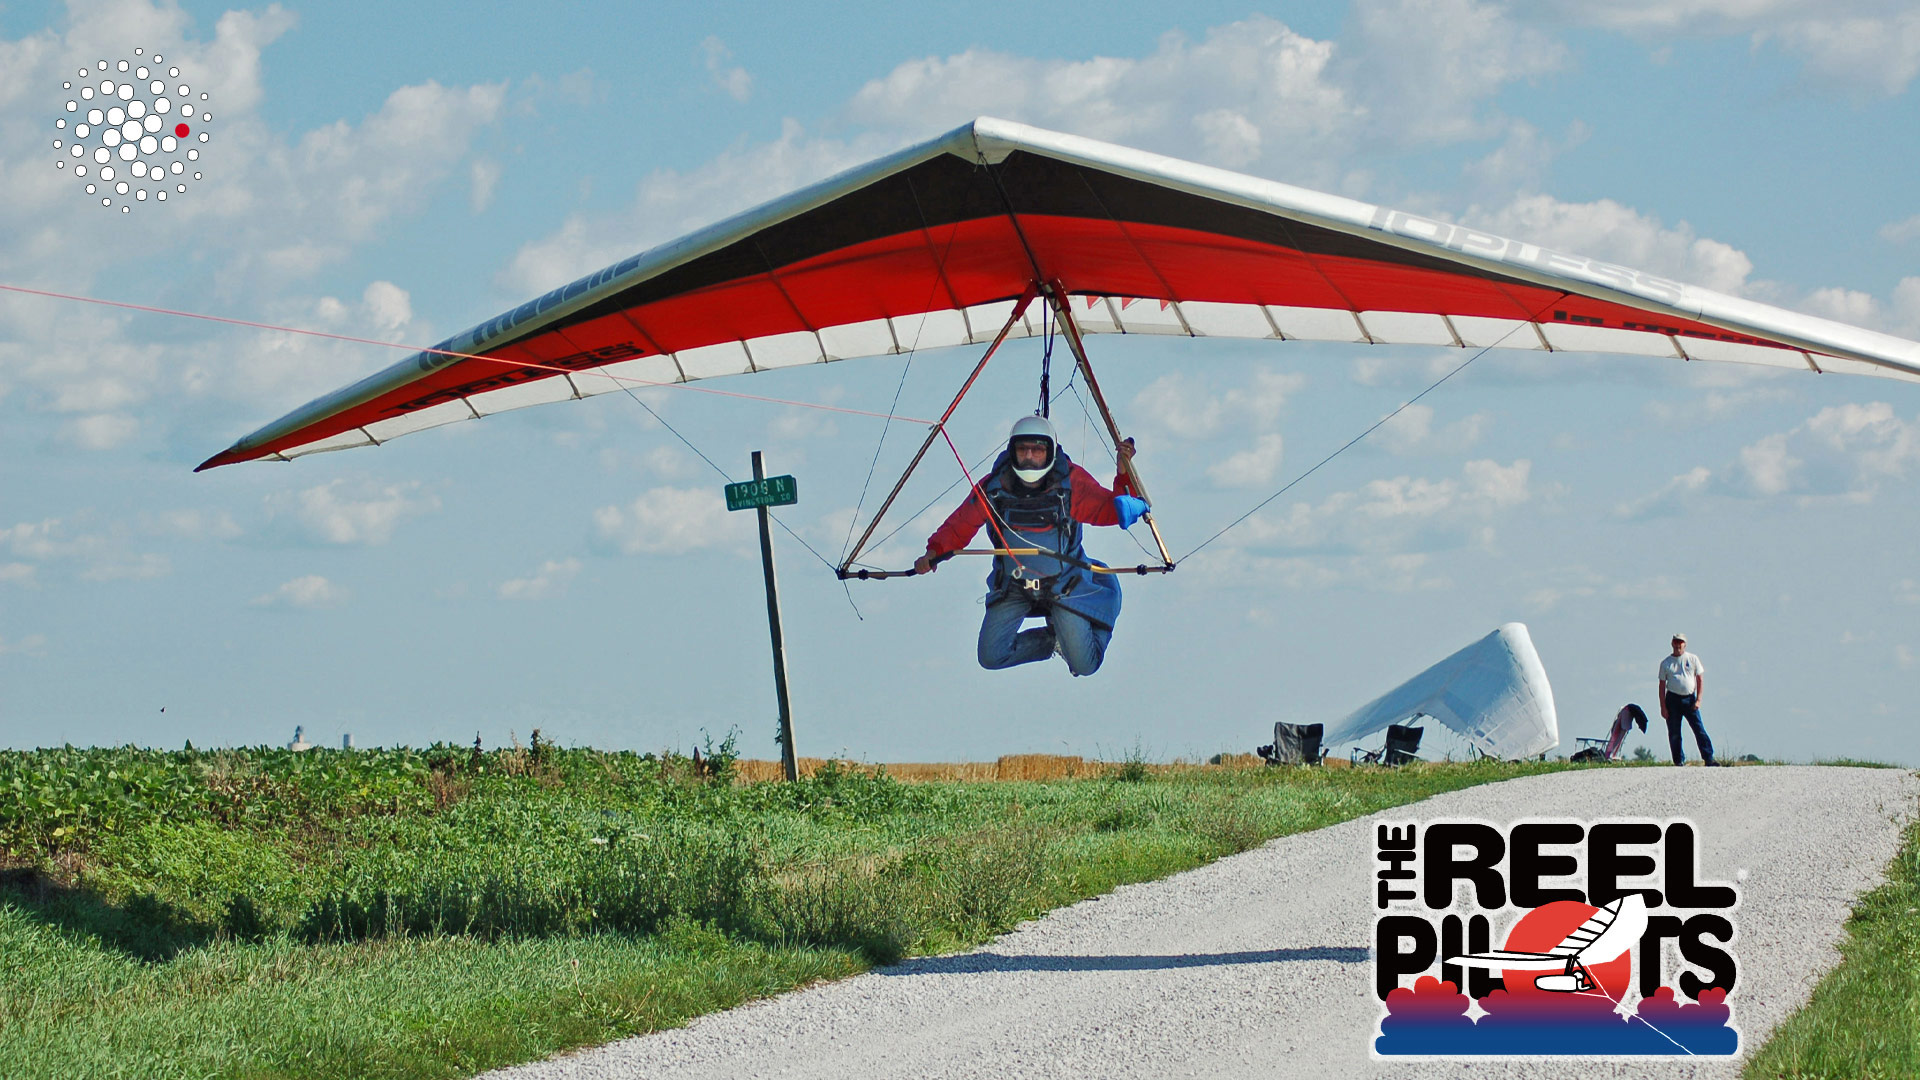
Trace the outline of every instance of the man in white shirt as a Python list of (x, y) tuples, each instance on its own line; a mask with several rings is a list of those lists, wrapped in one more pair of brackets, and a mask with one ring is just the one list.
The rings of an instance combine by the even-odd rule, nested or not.
[(1691, 727), (1700, 753), (1707, 767), (1718, 765), (1698, 707), (1704, 692), (1704, 667), (1699, 658), (1686, 650), (1687, 640), (1685, 634), (1677, 633), (1671, 639), (1671, 653), (1660, 662), (1658, 675), (1662, 717), (1667, 721), (1672, 762), (1677, 766), (1685, 763), (1681, 722), (1683, 717)]

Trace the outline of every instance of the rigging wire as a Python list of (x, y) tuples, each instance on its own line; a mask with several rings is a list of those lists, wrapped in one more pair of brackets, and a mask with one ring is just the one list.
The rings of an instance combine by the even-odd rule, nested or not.
[[(1071, 390), (1083, 413), (1083, 437), (1089, 425), (1093, 425), (1093, 419), (1084, 399), (1070, 381), (1067, 389)], [(1148, 559), (1158, 558), (1157, 554), (1149, 548), (1129, 528), (1121, 530)], [(1095, 424), (1093, 428), (1100, 444), (1114, 460), (1116, 473), (1119, 471), (1117, 448), (1109, 447), (1105, 435), (1098, 435), (1099, 427)]]
[[(918, 342), (926, 327), (934, 296), (945, 279), (945, 267), (959, 232), (958, 224), (949, 227), (949, 238), (935, 265), (935, 271), (913, 340), (906, 353), (906, 359), (878, 442), (854, 512), (851, 516), (841, 554), (843, 560), (852, 544), (852, 538), (880, 456), (909, 373), (917, 353)], [(843, 590), (847, 590), (848, 600), (852, 603), (851, 591), (842, 580)]]
[[(872, 544), (871, 548), (879, 548), (943, 499), (969, 475), (963, 467), (963, 475), (951, 482), (913, 514), (903, 518), (900, 524)], [(1004, 441), (995, 444), (972, 465), (972, 471), (978, 471), (1006, 446)], [(1072, 388), (1077, 371), (1070, 378), (1067, 386), (1054, 396), (1055, 400)], [(871, 566), (862, 562), (860, 565)]]
[(1184, 562), (1349, 449), (1462, 371), (1488, 352), (1499, 346), (1522, 326), (1530, 326), (1548, 308), (1564, 299), (1569, 293), (1562, 291), (1558, 296), (1489, 345), (1483, 347), (1411, 398), (1332, 452), (1179, 558), (1176, 562)]
[[(853, 513), (850, 518), (840, 555), (843, 559), (852, 543), (852, 537), (866, 498), (891, 425), (891, 419), (885, 422)], [(889, 411), (890, 413), (896, 408), (914, 359), (914, 351), (917, 347), (918, 333), (916, 333), (915, 345), (907, 354)]]
[[(870, 549), (878, 549), (944, 499), (952, 490), (967, 479), (967, 473), (964, 469), (962, 476), (951, 482), (918, 510), (914, 514), (904, 517), (899, 525), (870, 545)], [(995, 444), (972, 465), (972, 470), (978, 471), (1003, 448), (1003, 444)], [(874, 569), (873, 564), (857, 563), (853, 565), (867, 566)]]
[[(912, 514), (903, 518), (899, 524), (870, 545), (871, 549), (878, 549), (947, 497), (952, 490), (970, 477), (970, 472), (978, 472), (984, 465), (1005, 448), (1005, 443), (995, 444), (973, 463), (970, 470), (963, 465), (963, 475), (948, 484)], [(1070, 374), (1068, 383), (1052, 396), (1052, 403), (1071, 392), (1078, 396), (1074, 386), (1078, 372), (1076, 367)], [(871, 563), (856, 563), (855, 565), (878, 569)], [(1139, 546), (1139, 540), (1129, 531), (1128, 536)], [(1141, 550), (1149, 555), (1153, 554), (1142, 545)], [(1100, 443), (1104, 448), (1105, 442), (1102, 437)], [(1082, 408), (1084, 413), (1085, 405), (1082, 399)]]
[[(689, 439), (675, 428), (630, 388), (625, 388), (625, 392), (657, 421), (698, 456), (729, 483), (734, 482), (729, 474)], [(769, 511), (769, 518), (792, 538), (798, 542), (831, 571), (835, 566), (791, 528)]]

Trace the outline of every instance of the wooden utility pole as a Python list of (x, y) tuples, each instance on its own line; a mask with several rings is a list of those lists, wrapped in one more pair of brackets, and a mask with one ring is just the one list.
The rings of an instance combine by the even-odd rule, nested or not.
[[(780, 726), (779, 736), (782, 747), (782, 761), (785, 778), (789, 781), (798, 780), (797, 759), (787, 678), (774, 557), (771, 536), (770, 511), (768, 505), (760, 505), (756, 509), (764, 575), (774, 674)], [(757, 450), (752, 452), (752, 470), (755, 482), (765, 481), (763, 454)]]

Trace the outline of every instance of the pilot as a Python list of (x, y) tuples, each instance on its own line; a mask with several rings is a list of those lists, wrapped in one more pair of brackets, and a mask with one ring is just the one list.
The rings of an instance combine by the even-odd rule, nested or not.
[[(987, 581), (990, 590), (978, 643), (978, 660), (984, 668), (995, 670), (1042, 660), (1058, 653), (1074, 676), (1092, 675), (1100, 667), (1122, 604), (1117, 576), (1094, 572), (1082, 548), (1082, 524), (1130, 526), (1149, 510), (1146, 502), (1132, 493), (1127, 466), (1135, 451), (1132, 438), (1117, 446), (1118, 467), (1112, 490), (1102, 486), (1060, 448), (1053, 424), (1041, 414), (1018, 419), (992, 469), (927, 541), (926, 553), (914, 562), (915, 573), (931, 573), (949, 555), (966, 547), (983, 525), (988, 525), (996, 557)], [(1046, 626), (1021, 629), (1028, 618), (1044, 618)]]

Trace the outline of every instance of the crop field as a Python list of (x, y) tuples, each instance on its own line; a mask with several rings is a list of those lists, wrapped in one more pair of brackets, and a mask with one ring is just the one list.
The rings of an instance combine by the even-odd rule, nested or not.
[[(892, 779), (909, 782), (974, 781), (1044, 781), (1086, 779), (1113, 775), (1124, 768), (1140, 774), (1163, 775), (1193, 768), (1189, 763), (1158, 764), (1137, 760), (1114, 762), (1098, 761), (1072, 755), (1022, 754), (1002, 756), (991, 762), (888, 763), (879, 767)], [(742, 759), (732, 765), (735, 778), (750, 781), (774, 781), (784, 777), (782, 762)], [(1264, 762), (1254, 754), (1216, 754), (1209, 764), (1234, 768), (1264, 768)], [(828, 759), (802, 757), (796, 762), (797, 772), (805, 778), (830, 765)], [(854, 762), (831, 762), (833, 768), (865, 768)], [(1328, 767), (1346, 767), (1347, 761), (1329, 758)]]
[(971, 946), (1053, 907), (1433, 793), (1567, 766), (1558, 763), (1417, 765), (1397, 770), (1168, 766), (1036, 756), (974, 766), (899, 766), (900, 772), (819, 761), (795, 784), (746, 778), (778, 767), (738, 762), (724, 745), (704, 759), (558, 748), (536, 745), (483, 753), (461, 747), (355, 751), (67, 749), (0, 753), (0, 1076), (31, 1077), (451, 1077), (679, 1023), (694, 1015), (908, 955)]

